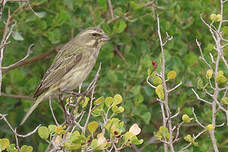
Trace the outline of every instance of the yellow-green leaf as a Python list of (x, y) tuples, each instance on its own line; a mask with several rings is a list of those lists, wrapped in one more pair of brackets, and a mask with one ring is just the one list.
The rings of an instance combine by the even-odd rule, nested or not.
[(105, 100), (105, 105), (108, 107), (110, 107), (114, 101), (114, 98), (110, 97), (107, 97)]
[(209, 131), (214, 130), (216, 128), (211, 124), (210, 124), (206, 126), (206, 129)]
[(59, 135), (61, 135), (65, 134), (66, 131), (65, 131), (63, 126), (57, 126), (55, 130), (55, 133)]
[(1, 139), (0, 140), (0, 150), (2, 150), (2, 151), (9, 147), (10, 143), (9, 139), (5, 138)]
[(211, 79), (213, 75), (213, 71), (214, 70), (210, 69), (208, 70), (207, 70), (206, 74), (206, 78), (209, 79)]
[(118, 106), (114, 105), (113, 107), (112, 105), (112, 109), (113, 113), (118, 113)]
[(48, 125), (48, 130), (49, 128), (50, 133), (54, 133), (57, 127), (56, 125)]
[(124, 109), (121, 105), (118, 109), (118, 113), (120, 113), (124, 112)]
[(228, 97), (223, 97), (221, 100), (223, 104), (228, 105)]
[(164, 100), (164, 93), (163, 86), (162, 85), (158, 85), (155, 89), (155, 92), (160, 99), (163, 100)]
[(222, 15), (221, 14), (217, 14), (216, 16), (216, 20), (214, 21), (219, 22), (222, 20)]
[(217, 75), (216, 80), (216, 82), (220, 83), (224, 83), (228, 80), (227, 79), (224, 75), (219, 74), (221, 75)]
[(148, 67), (147, 72), (147, 73), (149, 77), (151, 73), (151, 69), (149, 68)]
[(48, 128), (44, 126), (41, 126), (38, 130), (38, 135), (43, 139), (47, 139), (49, 136), (50, 132)]
[(177, 75), (175, 71), (170, 71), (167, 76), (168, 80), (173, 79), (175, 79)]
[(85, 108), (87, 106), (88, 102), (90, 99), (89, 97), (85, 97), (85, 99), (81, 101), (82, 108)]
[(93, 121), (88, 124), (88, 129), (91, 134), (93, 134), (96, 130), (98, 127), (98, 123), (95, 121)]
[(21, 152), (32, 152), (33, 151), (33, 147), (31, 146), (23, 145), (21, 148)]
[(93, 102), (97, 105), (101, 104), (104, 100), (104, 97), (102, 96), (100, 97)]
[(77, 150), (81, 148), (81, 143), (76, 143), (78, 144), (67, 142), (65, 142), (64, 145), (65, 146), (67, 150)]
[(193, 118), (191, 118), (186, 114), (185, 113), (182, 117), (182, 120), (186, 123), (190, 123)]
[(159, 76), (155, 76), (153, 79), (153, 83), (154, 85), (158, 85), (162, 84), (162, 80)]
[(120, 94), (116, 94), (114, 97), (114, 105), (117, 105), (121, 103), (122, 101), (122, 96)]
[(211, 14), (210, 16), (210, 20), (215, 21), (217, 17), (217, 15), (215, 14)]
[(128, 142), (131, 138), (131, 137), (136, 136), (131, 132), (126, 132), (123, 136), (124, 142)]

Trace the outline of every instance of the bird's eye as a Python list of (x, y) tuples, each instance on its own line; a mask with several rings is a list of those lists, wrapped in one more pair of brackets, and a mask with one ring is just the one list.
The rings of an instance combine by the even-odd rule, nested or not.
[(101, 35), (97, 33), (92, 33), (92, 36), (97, 37)]

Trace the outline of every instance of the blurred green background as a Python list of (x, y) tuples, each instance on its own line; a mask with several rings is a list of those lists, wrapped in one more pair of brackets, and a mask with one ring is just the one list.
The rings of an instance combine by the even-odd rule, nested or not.
[[(0, 35), (2, 36), (4, 26), (3, 21), (6, 21), (8, 8), (13, 12), (19, 5), (23, 6), (14, 17), (17, 23), (14, 29), (14, 36), (10, 37), (11, 42), (6, 48), (4, 54), (3, 67), (14, 63), (25, 56), (27, 49), (32, 42), (35, 46), (32, 50), (30, 57), (35, 57), (67, 42), (80, 31), (91, 26), (100, 26), (112, 39), (102, 47), (97, 63), (90, 76), (84, 84), (88, 84), (95, 74), (100, 61), (102, 65), (101, 75), (97, 85), (96, 93), (96, 97), (102, 96), (112, 96), (118, 93), (122, 95), (124, 100), (123, 104), (125, 111), (120, 118), (130, 127), (133, 123), (138, 123), (142, 130), (140, 137), (144, 139), (145, 143), (149, 140), (162, 124), (162, 120), (159, 103), (156, 100), (156, 96), (153, 89), (146, 84), (147, 69), (152, 67), (152, 61), (156, 62), (160, 67), (160, 49), (157, 31), (156, 13), (160, 15), (161, 32), (165, 39), (165, 31), (175, 38), (165, 46), (167, 63), (166, 61), (167, 72), (174, 69), (178, 75), (175, 81), (169, 83), (170, 87), (183, 80), (183, 85), (169, 96), (169, 100), (172, 113), (176, 113), (179, 106), (181, 113), (186, 113), (192, 116), (191, 109), (193, 106), (201, 122), (207, 124), (211, 122), (210, 113), (210, 107), (197, 101), (191, 90), (192, 87), (196, 88), (198, 80), (201, 76), (204, 80), (207, 68), (199, 59), (199, 51), (195, 42), (196, 37), (202, 44), (202, 48), (206, 58), (209, 59), (208, 53), (215, 54), (213, 40), (206, 26), (200, 21), (200, 14), (210, 23), (209, 17), (211, 13), (219, 13), (219, 0), (193, 0), (189, 1), (181, 0), (154, 0), (154, 2), (147, 0), (112, 0), (112, 4), (115, 17), (120, 17), (112, 22), (107, 0), (33, 0), (29, 2), (37, 15), (28, 8), (28, 5), (11, 2), (7, 2), (0, 25)], [(40, 81), (43, 75), (52, 62), (55, 53), (43, 59), (10, 71), (3, 74), (2, 92), (9, 94), (32, 96)], [(33, 101), (28, 99), (18, 99), (7, 97), (0, 97), (0, 113), (9, 115), (7, 117), (13, 126), (17, 126), (28, 109), (32, 105)], [(44, 125), (54, 124), (47, 102), (43, 102), (32, 115), (23, 127), (19, 127), (19, 131), (25, 133), (30, 131), (40, 123)], [(216, 135), (218, 146), (221, 151), (228, 151), (228, 128), (225, 126), (216, 130)], [(199, 147), (192, 146), (188, 151), (213, 151), (210, 139), (208, 134), (204, 134), (198, 139)], [(36, 134), (28, 138), (20, 140), (21, 143), (34, 146), (37, 151), (42, 151), (46, 145)], [(7, 137), (14, 140), (13, 135), (4, 122), (0, 120), (0, 138)], [(197, 134), (201, 128), (194, 125), (182, 128), (180, 135), (183, 137), (188, 134)], [(143, 151), (163, 151), (162, 144), (152, 144), (146, 146)], [(61, 111), (59, 105), (55, 102), (54, 109), (57, 116), (58, 120), (63, 120), (64, 116)], [(217, 116), (217, 125), (225, 121), (225, 116), (220, 112)], [(181, 140), (174, 148), (179, 149), (188, 143)], [(224, 7), (224, 18), (228, 18), (228, 3)], [(224, 35), (228, 35), (228, 23), (223, 27)], [(175, 122), (180, 122), (182, 117), (178, 117)], [(225, 51), (225, 57), (228, 58), (227, 47)], [(200, 94), (202, 98), (206, 95)], [(228, 72), (224, 71), (226, 76)]]

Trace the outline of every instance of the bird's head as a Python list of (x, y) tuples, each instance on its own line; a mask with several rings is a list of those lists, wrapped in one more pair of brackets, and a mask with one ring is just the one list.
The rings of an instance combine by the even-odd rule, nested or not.
[(84, 30), (78, 34), (76, 39), (80, 42), (79, 43), (83, 44), (84, 46), (91, 47), (100, 48), (105, 42), (109, 40), (109, 37), (105, 34), (103, 30), (97, 27), (91, 27)]

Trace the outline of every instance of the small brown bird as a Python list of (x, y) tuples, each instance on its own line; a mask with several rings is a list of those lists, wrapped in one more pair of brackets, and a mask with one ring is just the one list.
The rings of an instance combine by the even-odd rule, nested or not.
[(75, 89), (85, 80), (95, 64), (101, 47), (109, 38), (103, 31), (103, 30), (97, 27), (91, 27), (79, 33), (77, 36), (62, 47), (56, 56), (52, 64), (47, 71), (44, 76), (39, 86), (34, 95), (36, 100), (32, 107), (28, 111), (20, 124), (21, 126), (25, 122), (30, 115), (41, 102), (51, 96), (56, 96), (62, 91), (71, 91)]

